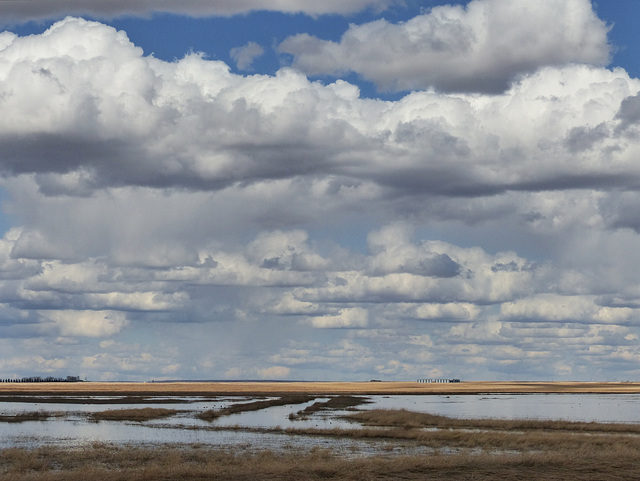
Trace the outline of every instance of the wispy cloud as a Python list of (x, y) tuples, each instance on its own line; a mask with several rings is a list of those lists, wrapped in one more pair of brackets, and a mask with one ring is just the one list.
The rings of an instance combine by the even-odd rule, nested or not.
[(250, 70), (255, 59), (263, 55), (264, 49), (260, 45), (255, 42), (250, 42), (243, 46), (231, 49), (230, 56), (236, 63), (239, 70)]

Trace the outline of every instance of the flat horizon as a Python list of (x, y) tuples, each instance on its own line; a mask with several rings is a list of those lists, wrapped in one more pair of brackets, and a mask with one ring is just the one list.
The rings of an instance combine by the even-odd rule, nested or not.
[(416, 394), (435, 395), (500, 393), (513, 394), (576, 393), (640, 394), (640, 383), (614, 381), (610, 382), (552, 381), (465, 381), (457, 383), (419, 383), (415, 381), (383, 381), (379, 382), (363, 381), (315, 381), (311, 382), (297, 381), (230, 381), (208, 382), (183, 381), (169, 382), (128, 382), (91, 381), (71, 383), (64, 382), (14, 383), (0, 383), (0, 395), (29, 394), (69, 395), (80, 394), (116, 394), (145, 395), (153, 394), (170, 395), (195, 394), (204, 395), (279, 395), (296, 393), (338, 395)]

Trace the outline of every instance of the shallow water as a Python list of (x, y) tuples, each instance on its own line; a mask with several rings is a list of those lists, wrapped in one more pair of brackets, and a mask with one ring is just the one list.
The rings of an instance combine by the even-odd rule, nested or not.
[[(234, 403), (253, 401), (248, 397), (231, 397), (209, 398), (183, 397), (180, 403), (165, 403), (167, 397), (150, 399), (149, 405), (72, 403), (0, 402), (0, 415), (15, 414), (27, 411), (43, 411), (59, 413), (48, 421), (32, 421), (20, 423), (0, 423), (0, 448), (51, 445), (77, 446), (96, 442), (122, 444), (200, 444), (222, 447), (286, 449), (332, 448), (337, 452), (356, 453), (391, 452), (399, 446), (397, 440), (390, 444), (380, 440), (348, 440), (331, 437), (296, 435), (259, 431), (263, 429), (312, 428), (324, 429), (360, 427), (338, 418), (349, 411), (335, 410), (316, 413), (305, 420), (289, 420), (289, 414), (297, 412), (314, 403), (329, 398), (318, 398), (308, 403), (279, 406), (221, 417), (212, 422), (197, 420), (197, 413), (212, 409), (220, 409)], [(461, 418), (540, 419), (555, 419), (577, 421), (640, 423), (640, 394), (531, 394), (521, 395), (505, 394), (501, 395), (452, 395), (448, 396), (416, 395), (366, 396), (371, 403), (359, 405), (357, 409), (404, 409)], [(88, 413), (110, 409), (139, 408), (148, 406), (172, 409), (181, 411), (170, 418), (144, 422), (103, 421), (95, 422), (89, 420)]]
[(424, 412), (458, 418), (530, 419), (612, 423), (640, 423), (640, 394), (498, 394), (494, 395), (458, 395), (436, 396), (381, 396), (373, 397), (374, 403), (363, 408), (404, 409), (413, 411)]

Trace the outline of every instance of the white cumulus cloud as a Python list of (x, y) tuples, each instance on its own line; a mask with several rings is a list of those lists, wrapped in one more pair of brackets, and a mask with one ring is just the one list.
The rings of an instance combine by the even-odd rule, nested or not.
[(313, 327), (320, 328), (359, 328), (366, 327), (368, 323), (368, 312), (366, 309), (358, 308), (343, 308), (336, 314), (322, 316), (312, 317), (311, 320)]
[(609, 62), (610, 47), (607, 40), (607, 26), (594, 14), (590, 0), (539, 1), (519, 0), (474, 0), (465, 6), (440, 6), (401, 24), (392, 24), (383, 19), (361, 25), (351, 25), (339, 42), (327, 41), (303, 33), (286, 39), (279, 47), (281, 51), (294, 56), (293, 66), (311, 75), (337, 75), (352, 71), (373, 82), (382, 90), (410, 90), (432, 88), (449, 92), (502, 92), (516, 79), (545, 65), (561, 65), (571, 63), (605, 65)]
[[(608, 52), (605, 29), (586, 2), (502, 2), (477, 0), (466, 7), (436, 8), (405, 24), (352, 27), (343, 39), (379, 27), (389, 47), (413, 27), (411, 41), (423, 45), (427, 26), (433, 29), (424, 56), (436, 56), (436, 38), (452, 52), (449, 67), (425, 77), (448, 86), (491, 70), (511, 86), (498, 94), (444, 94), (445, 89), (415, 91), (395, 101), (362, 98), (357, 87), (341, 79), (326, 85), (288, 67), (270, 75), (237, 75), (225, 63), (192, 54), (168, 63), (147, 55), (122, 32), (101, 23), (68, 17), (38, 36), (0, 35), (0, 186), (4, 191), (2, 209), (14, 225), (0, 238), (0, 360), (14, 375), (78, 365), (92, 378), (199, 377), (229, 377), (368, 378), (378, 373), (415, 378), (429, 372), (452, 377), (510, 377), (512, 372), (538, 379), (551, 369), (576, 376), (590, 375), (584, 365), (599, 373), (636, 372), (640, 284), (636, 267), (640, 261), (639, 152), (638, 81), (623, 70), (603, 68)], [(479, 23), (479, 12), (490, 12), (487, 22), (505, 22), (501, 29)], [(551, 15), (548, 38), (538, 25)], [(380, 47), (374, 61), (384, 65), (386, 51)], [(497, 29), (512, 43), (498, 45)], [(498, 60), (487, 55), (492, 48), (502, 52)], [(514, 15), (515, 8), (530, 10), (530, 15)], [(337, 62), (344, 46), (335, 43)], [(575, 15), (558, 15), (561, 6)], [(546, 40), (556, 45), (555, 58)]]

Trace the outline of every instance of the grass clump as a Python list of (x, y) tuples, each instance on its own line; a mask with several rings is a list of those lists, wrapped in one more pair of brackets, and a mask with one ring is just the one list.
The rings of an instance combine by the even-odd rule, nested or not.
[(292, 413), (289, 417), (290, 420), (304, 419), (312, 414), (320, 411), (335, 410), (339, 409), (342, 410), (349, 409), (370, 402), (368, 398), (356, 396), (344, 395), (341, 395), (330, 398), (329, 400), (316, 402), (302, 410), (301, 410), (296, 413)]
[(212, 421), (222, 416), (251, 411), (256, 411), (275, 406), (282, 406), (290, 404), (302, 404), (313, 400), (316, 396), (306, 395), (285, 395), (275, 399), (262, 400), (245, 403), (239, 403), (233, 404), (225, 408), (217, 410), (208, 410), (198, 414), (197, 418), (207, 421)]
[(94, 421), (129, 421), (140, 422), (169, 417), (179, 412), (176, 410), (161, 408), (140, 408), (138, 409), (127, 409), (107, 410), (99, 412), (94, 412), (89, 415), (90, 419)]
[(53, 413), (42, 411), (28, 411), (10, 415), (0, 415), (0, 422), (9, 423), (19, 423), (31, 421), (45, 421), (49, 419), (53, 416)]
[(367, 426), (408, 428), (468, 429), (518, 431), (560, 431), (602, 433), (635, 433), (640, 434), (640, 425), (590, 422), (579, 422), (556, 420), (519, 419), (513, 420), (489, 419), (460, 419), (426, 413), (414, 412), (402, 409), (377, 409), (373, 410), (363, 411), (343, 416), (344, 419), (357, 422)]
[(280, 481), (317, 480), (353, 481), (365, 479), (378, 480), (446, 480), (511, 481), (527, 479), (545, 479), (593, 481), (637, 479), (637, 465), (640, 460), (640, 451), (632, 449), (620, 452), (594, 450), (513, 455), (474, 454), (384, 457), (371, 457), (346, 459), (327, 449), (314, 449), (304, 452), (276, 453), (268, 450), (250, 453), (190, 446), (180, 447), (143, 447), (103, 445), (93, 445), (79, 450), (59, 448), (15, 449), (0, 450), (0, 478), (15, 481), (159, 481), (188, 480), (205, 481), (214, 480), (245, 481), (249, 479), (259, 481), (276, 479)]

